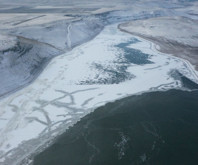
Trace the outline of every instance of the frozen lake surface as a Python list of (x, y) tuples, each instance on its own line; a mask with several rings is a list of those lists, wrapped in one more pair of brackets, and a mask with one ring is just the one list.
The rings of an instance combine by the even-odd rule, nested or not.
[(197, 83), (197, 74), (189, 63), (181, 59), (157, 52), (154, 45), (152, 43), (122, 32), (117, 29), (117, 23), (106, 27), (99, 35), (89, 42), (77, 47), (70, 52), (59, 56), (53, 59), (48, 65), (40, 76), (30, 85), (6, 98), (0, 100), (0, 162), (11, 163), (17, 163), (58, 134), (62, 133), (70, 126), (77, 122), (84, 116), (91, 112), (96, 108), (107, 103), (130, 95), (139, 94), (143, 92), (155, 91), (159, 90), (162, 91), (174, 88), (182, 88), (182, 83), (180, 79), (180, 73)]

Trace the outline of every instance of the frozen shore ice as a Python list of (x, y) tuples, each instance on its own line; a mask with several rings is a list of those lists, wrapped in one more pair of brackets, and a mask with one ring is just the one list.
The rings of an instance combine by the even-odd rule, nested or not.
[[(107, 103), (130, 95), (157, 90), (166, 90), (174, 88), (181, 88), (182, 84), (180, 80), (171, 76), (170, 72), (177, 70), (193, 81), (197, 81), (196, 76), (185, 62), (181, 59), (166, 55), (157, 51), (154, 44), (150, 42), (119, 31), (116, 25), (111, 25), (106, 27), (98, 36), (91, 41), (73, 49), (72, 51), (54, 58), (47, 66), (41, 75), (30, 85), (6, 98), (0, 100), (0, 132), (1, 136), (0, 141), (0, 158), (1, 162), (12, 163), (16, 164), (22, 160), (27, 156), (38, 149), (43, 144), (62, 132), (67, 128), (77, 122), (81, 118), (92, 111), (96, 108)], [(102, 83), (88, 84), (80, 84), (80, 82), (87, 82), (93, 79), (97, 80), (104, 77), (111, 79), (113, 75), (108, 73), (117, 65), (124, 66), (127, 72), (135, 76), (134, 77), (118, 83), (106, 84)], [(132, 51), (131, 56), (133, 56), (133, 51), (140, 50), (144, 53), (149, 55), (148, 58), (152, 63), (138, 65), (132, 62), (126, 65), (125, 48), (116, 47), (121, 43), (126, 43), (132, 40), (139, 40), (127, 46)], [(101, 65), (100, 71), (96, 66), (96, 63)]]

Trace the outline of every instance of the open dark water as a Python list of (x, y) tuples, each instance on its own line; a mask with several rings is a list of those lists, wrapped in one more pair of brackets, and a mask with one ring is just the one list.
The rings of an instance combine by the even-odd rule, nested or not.
[[(133, 96), (111, 103), (99, 108), (85, 117), (56, 140), (53, 145), (48, 148), (43, 152), (36, 156), (34, 160), (34, 165), (118, 165), (198, 165), (198, 91), (192, 91), (170, 90), (165, 92), (155, 92), (147, 93), (137, 96)], [(183, 79), (184, 86), (187, 86), (191, 88), (197, 88), (197, 85), (184, 78)]]

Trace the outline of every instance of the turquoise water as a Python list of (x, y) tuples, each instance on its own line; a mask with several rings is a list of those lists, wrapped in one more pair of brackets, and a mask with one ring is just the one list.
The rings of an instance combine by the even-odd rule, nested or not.
[(152, 56), (148, 54), (146, 54), (144, 53), (139, 50), (128, 47), (132, 44), (139, 42), (141, 42), (136, 39), (137, 38), (134, 38), (127, 42), (121, 43), (115, 46), (117, 47), (123, 51), (124, 53), (124, 60), (125, 58), (124, 62), (127, 64), (132, 64), (130, 63), (140, 65), (148, 64), (152, 64), (154, 62), (150, 61), (149, 60), (149, 56)]
[(87, 84), (91, 85), (96, 84), (118, 84), (127, 80), (131, 80), (131, 79), (135, 78), (135, 76), (126, 70), (132, 65), (130, 64), (143, 65), (148, 64), (152, 64), (153, 62), (148, 59), (152, 56), (152, 55), (144, 53), (141, 51), (137, 49), (130, 48), (129, 46), (138, 42), (142, 42), (134, 38), (131, 39), (125, 42), (121, 42), (120, 44), (114, 45), (114, 47), (119, 49), (121, 51), (120, 52), (117, 56), (117, 61), (114, 62), (114, 66), (108, 66), (96, 63), (94, 66), (96, 70), (100, 71), (102, 73), (110, 75), (106, 78), (100, 79), (93, 79), (85, 81), (81, 81), (80, 85), (81, 84)]

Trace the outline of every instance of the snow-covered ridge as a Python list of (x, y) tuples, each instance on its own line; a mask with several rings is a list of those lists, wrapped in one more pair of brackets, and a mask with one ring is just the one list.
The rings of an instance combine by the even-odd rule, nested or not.
[[(27, 85), (33, 81), (40, 73), (49, 61), (54, 57), (61, 54), (66, 51), (70, 50), (74, 47), (80, 44), (92, 39), (96, 35), (103, 29), (103, 25), (98, 19), (92, 18), (87, 18), (82, 21), (77, 21), (69, 23), (66, 21), (58, 21), (55, 23), (45, 25), (47, 26), (29, 27), (21, 28), (16, 32), (12, 35), (19, 36), (17, 37), (6, 35), (0, 35), (0, 64), (1, 62), (0, 71), (0, 75), (1, 79), (0, 84), (1, 87), (0, 92), (0, 97), (4, 96), (13, 92)], [(18, 37), (22, 35), (26, 37)]]
[(197, 57), (198, 49), (198, 32), (197, 30), (198, 26), (198, 22), (197, 20), (185, 17), (176, 17), (170, 16), (172, 17), (164, 17), (152, 18), (145, 20), (140, 20), (132, 21), (119, 25), (119, 28), (123, 31), (142, 37), (155, 43), (159, 45), (158, 50), (164, 53), (171, 54), (177, 57), (183, 58), (184, 59), (188, 61), (194, 66), (197, 71), (198, 69), (198, 55)]
[(16, 37), (11, 36), (3, 34), (0, 34), (0, 52), (11, 48), (15, 46), (17, 42)]
[(6, 95), (23, 87), (31, 82), (34, 78), (38, 76), (38, 75), (51, 58), (63, 52), (47, 44), (32, 40), (21, 37), (16, 37), (4, 36), (3, 40), (3, 44), (8, 42), (9, 44), (4, 46), (4, 48), (0, 53), (0, 75), (1, 79), (0, 84), (1, 88), (0, 89), (0, 97), (4, 97)]
[(119, 27), (127, 31), (144, 35), (158, 38), (162, 37), (169, 40), (176, 41), (179, 43), (193, 47), (197, 47), (198, 45), (198, 31), (197, 29), (198, 25), (198, 21), (196, 20), (191, 19), (183, 17), (161, 17), (157, 18), (153, 18), (145, 20), (139, 20), (126, 23), (123, 24)]
[[(16, 29), (11, 32), (13, 35), (21, 36), (41, 42), (47, 43), (54, 46), (59, 49), (65, 50), (66, 51), (68, 47), (68, 44), (70, 44), (72, 48), (78, 45), (90, 40), (96, 36), (103, 28), (104, 26), (103, 22), (99, 19), (95, 17), (88, 17), (83, 19), (83, 20), (79, 19), (68, 21), (67, 19), (53, 22), (51, 23), (35, 26), (27, 26), (19, 28)], [(68, 36), (70, 39), (70, 43), (68, 43)]]

